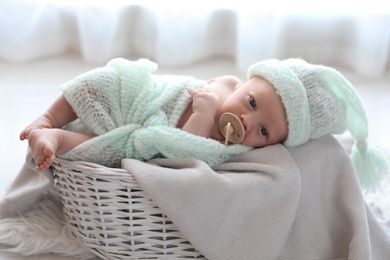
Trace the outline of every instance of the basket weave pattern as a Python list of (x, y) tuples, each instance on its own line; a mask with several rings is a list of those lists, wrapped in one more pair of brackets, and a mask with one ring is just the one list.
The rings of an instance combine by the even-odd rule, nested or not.
[(126, 170), (118, 168), (109, 168), (96, 164), (85, 162), (72, 162), (57, 158), (53, 165), (53, 169), (62, 199), (66, 223), (79, 242), (91, 252), (101, 258), (106, 259), (178, 259), (187, 258), (205, 259), (182, 235), (177, 228), (145, 194), (130, 174)]

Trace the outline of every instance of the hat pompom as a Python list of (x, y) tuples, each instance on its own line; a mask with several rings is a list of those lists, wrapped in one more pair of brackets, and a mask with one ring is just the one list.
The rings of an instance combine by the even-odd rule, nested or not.
[(382, 151), (371, 145), (367, 145), (366, 141), (357, 141), (352, 149), (351, 158), (355, 166), (359, 179), (361, 185), (366, 191), (370, 191), (374, 192), (380, 188), (380, 181), (383, 176), (384, 175), (389, 173), (389, 164), (386, 156)]

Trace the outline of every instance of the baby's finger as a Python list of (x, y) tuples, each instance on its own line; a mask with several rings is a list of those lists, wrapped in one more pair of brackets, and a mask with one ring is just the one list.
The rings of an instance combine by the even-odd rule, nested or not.
[(186, 87), (186, 89), (191, 96), (192, 96), (195, 91), (194, 89), (190, 87)]

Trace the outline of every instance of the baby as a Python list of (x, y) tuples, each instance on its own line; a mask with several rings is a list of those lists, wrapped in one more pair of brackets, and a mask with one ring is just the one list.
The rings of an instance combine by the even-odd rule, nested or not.
[[(233, 113), (239, 117), (244, 127), (245, 136), (241, 143), (248, 146), (260, 147), (281, 142), (287, 138), (288, 127), (284, 107), (280, 96), (276, 93), (276, 89), (266, 80), (258, 76), (254, 76), (243, 84), (238, 78), (231, 76), (223, 76), (209, 81), (206, 85), (198, 89), (186, 88), (192, 97), (192, 101), (181, 116), (176, 127), (196, 135), (221, 141), (225, 139), (220, 130), (218, 118), (225, 112)], [(95, 136), (60, 129), (78, 118), (72, 107), (62, 94), (44, 114), (24, 129), (20, 135), (21, 140), (28, 139), (36, 164), (36, 170), (41, 171), (47, 169), (52, 163), (56, 155), (60, 155), (70, 150), (76, 146), (94, 137)]]
[[(367, 146), (368, 124), (364, 108), (356, 91), (348, 81), (337, 71), (329, 67), (311, 64), (299, 59), (261, 61), (250, 66), (248, 70), (248, 81), (243, 83), (234, 76), (221, 76), (207, 82), (198, 81), (190, 77), (153, 75), (158, 65), (147, 60), (141, 60), (134, 62), (121, 59), (113, 59), (106, 66), (80, 76), (61, 87), (63, 93), (44, 114), (22, 131), (20, 140), (28, 139), (36, 164), (36, 170), (41, 171), (50, 167), (56, 155), (69, 159), (86, 159), (105, 165), (117, 165), (125, 157), (146, 160), (156, 157), (177, 158), (196, 158), (204, 161), (211, 166), (225, 161), (235, 154), (242, 153), (254, 148), (280, 143), (288, 147), (293, 147), (327, 134), (340, 134), (349, 130), (357, 141), (352, 153), (352, 158), (361, 177), (366, 179), (369, 185), (376, 181), (366, 175), (374, 171), (373, 176), (379, 176), (388, 169), (372, 165), (379, 155)], [(231, 113), (238, 121), (234, 128), (241, 125), (242, 137), (237, 144), (226, 146), (222, 142), (228, 138), (220, 126), (220, 116)], [(60, 129), (78, 118), (87, 125), (92, 134), (81, 133)]]

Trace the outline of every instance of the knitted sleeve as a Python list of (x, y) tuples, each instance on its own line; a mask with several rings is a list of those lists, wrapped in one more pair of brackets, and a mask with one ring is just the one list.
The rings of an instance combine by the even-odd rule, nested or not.
[(237, 144), (237, 145), (226, 146), (218, 141), (194, 135), (176, 128), (160, 127), (153, 126), (144, 129), (138, 132), (134, 139), (134, 146), (144, 159), (153, 159), (146, 156), (155, 153), (160, 154), (165, 158), (192, 158), (202, 160), (212, 167), (226, 161), (234, 155), (250, 151), (252, 147)]
[[(100, 135), (133, 121), (141, 121), (146, 115), (138, 111), (138, 105), (136, 98), (140, 99), (140, 93), (152, 85), (151, 79), (151, 75), (157, 68), (157, 64), (146, 60), (141, 60), (134, 62), (121, 59), (114, 59), (108, 63), (105, 67), (95, 69), (79, 76), (59, 88), (63, 91), (65, 97), (83, 123), (87, 125), (95, 134)], [(141, 114), (143, 114), (143, 118), (135, 118)]]

